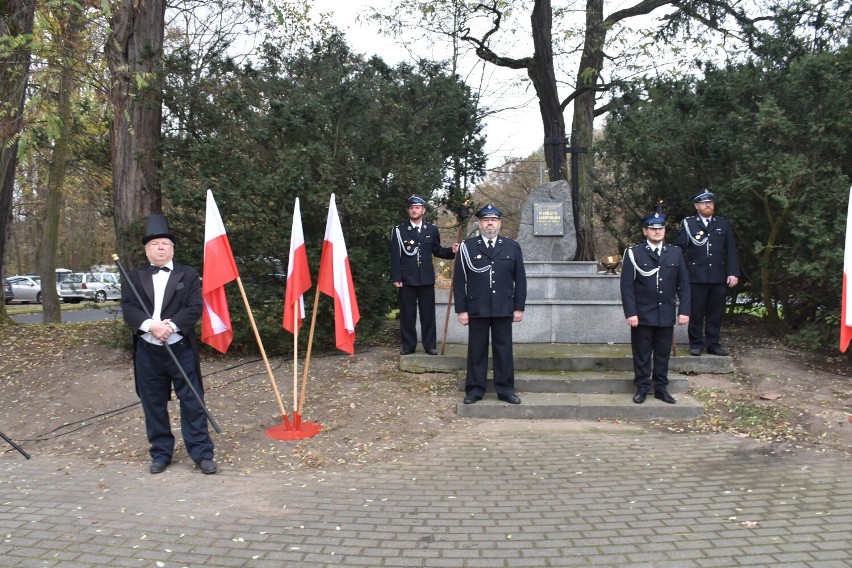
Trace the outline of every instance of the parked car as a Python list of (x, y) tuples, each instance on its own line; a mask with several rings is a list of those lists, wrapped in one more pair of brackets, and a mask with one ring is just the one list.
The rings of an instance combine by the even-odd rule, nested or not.
[(40, 276), (15, 275), (6, 278), (7, 283), (11, 285), (14, 301), (28, 303), (32, 302), (37, 303), (41, 303), (41, 280)]
[(7, 304), (11, 302), (14, 298), (14, 294), (10, 283), (8, 280), (4, 282), (4, 303)]
[(121, 289), (116, 275), (112, 273), (71, 273), (65, 275), (59, 286), (60, 296), (65, 303), (78, 303), (85, 300), (91, 300), (98, 302), (120, 299), (121, 295)]

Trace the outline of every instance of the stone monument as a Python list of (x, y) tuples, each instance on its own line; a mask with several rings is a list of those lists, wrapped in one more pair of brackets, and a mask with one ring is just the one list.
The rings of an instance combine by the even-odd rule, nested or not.
[[(533, 190), (521, 210), (521, 221), (517, 239), (522, 249), (527, 277), (527, 298), (523, 322), (513, 325), (513, 341), (517, 343), (630, 344), (630, 329), (624, 318), (620, 293), (620, 274), (607, 274), (596, 261), (574, 261), (577, 245), (570, 187), (566, 181), (556, 181), (541, 185)], [(452, 309), (448, 321), (446, 318), (449, 289), (436, 289), (436, 320), (438, 324), (440, 342), (444, 323), (447, 320), (447, 343), (467, 343), (467, 329), (459, 324)], [(675, 332), (678, 343), (688, 342), (685, 326), (676, 326)], [(642, 236), (637, 224), (637, 235)]]
[(570, 185), (562, 179), (539, 186), (534, 189), (522, 207), (518, 238), (526, 261), (545, 261), (552, 262), (573, 261), (577, 250), (577, 242)]

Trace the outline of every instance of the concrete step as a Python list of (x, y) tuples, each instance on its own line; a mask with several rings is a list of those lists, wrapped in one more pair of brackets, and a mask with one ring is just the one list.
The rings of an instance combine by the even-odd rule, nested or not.
[(689, 396), (681, 394), (676, 396), (677, 404), (668, 404), (649, 396), (644, 404), (633, 404), (631, 394), (534, 393), (523, 392), (519, 390), (517, 394), (522, 398), (522, 404), (512, 405), (498, 400), (495, 394), (486, 394), (485, 398), (474, 404), (466, 405), (460, 401), (457, 407), (457, 414), (461, 417), (487, 419), (551, 419), (584, 420), (615, 419), (635, 421), (652, 420), (690, 420), (702, 417), (704, 413), (703, 406)]
[[(563, 344), (541, 343), (514, 343), (514, 359), (516, 372), (565, 371), (632, 371), (632, 359), (630, 344)], [(400, 357), (399, 365), (401, 370), (415, 373), (465, 371), (467, 362), (467, 346), (463, 344), (447, 344), (443, 355), (431, 356), (421, 352)], [(723, 374), (732, 373), (734, 369), (733, 360), (730, 356), (716, 356), (705, 354), (697, 357), (689, 355), (687, 346), (679, 346), (678, 355), (671, 357), (669, 365), (670, 378), (675, 373), (714, 373)]]
[[(517, 372), (515, 376), (515, 388), (519, 391), (534, 393), (566, 393), (599, 394), (634, 393), (633, 376), (633, 371), (559, 371), (557, 372)], [(688, 377), (682, 374), (669, 372), (669, 392), (686, 392), (689, 387)], [(488, 381), (488, 392), (493, 392), (493, 382)], [(464, 377), (459, 380), (460, 389), (464, 391)]]

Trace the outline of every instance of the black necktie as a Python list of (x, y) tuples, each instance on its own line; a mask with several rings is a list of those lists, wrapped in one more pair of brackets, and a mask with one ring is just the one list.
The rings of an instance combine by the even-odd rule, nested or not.
[(656, 246), (653, 250), (655, 254), (655, 255), (659, 257), (660, 252), (659, 248), (656, 248)]
[(488, 240), (487, 245), (487, 247), (489, 251), (493, 251), (493, 242), (492, 240)]
[(171, 270), (169, 267), (165, 266), (161, 266), (151, 265), (151, 273), (156, 274), (161, 270), (165, 272), (170, 272)]

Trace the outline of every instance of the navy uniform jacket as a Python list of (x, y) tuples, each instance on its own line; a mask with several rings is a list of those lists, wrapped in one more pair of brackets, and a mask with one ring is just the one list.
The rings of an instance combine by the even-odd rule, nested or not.
[[(677, 315), (690, 315), (690, 288), (687, 269), (681, 250), (677, 247), (663, 244), (659, 260), (646, 243), (628, 248), (624, 253), (621, 278), (621, 289), (622, 301), (625, 318), (639, 316), (639, 325), (663, 327), (675, 325)], [(629, 252), (632, 251), (635, 266), (631, 260)], [(676, 306), (678, 297), (680, 301)]]
[(514, 240), (497, 235), (493, 253), (489, 255), (485, 239), (479, 236), (465, 240), (460, 247), (455, 266), (453, 280), (455, 313), (467, 312), (470, 317), (511, 317), (516, 309), (524, 311), (527, 291), (526, 277), (520, 245)]
[[(165, 289), (160, 317), (171, 320), (178, 329), (180, 334), (187, 339), (196, 355), (196, 370), (200, 380), (201, 374), (197, 354), (199, 349), (194, 327), (201, 316), (203, 304), (200, 277), (196, 270), (190, 266), (174, 263)], [(131, 270), (127, 275), (146, 305), (140, 305), (129, 284), (123, 285), (121, 303), (124, 320), (133, 332), (134, 346), (134, 357), (136, 341), (145, 341), (139, 337), (144, 333), (138, 329), (153, 310), (154, 299), (153, 276), (146, 263), (142, 268)]]
[(727, 219), (722, 217), (713, 216), (706, 228), (699, 215), (684, 218), (675, 245), (681, 248), (685, 254), (691, 282), (704, 284), (725, 283), (728, 276), (735, 276), (739, 278), (739, 262), (732, 229)]
[(390, 243), (391, 249), (391, 282), (401, 282), (406, 286), (435, 285), (435, 273), (432, 261), (432, 256), (447, 259), (455, 258), (451, 248), (441, 246), (439, 231), (434, 224), (423, 222), (420, 234), (409, 221), (393, 227)]

